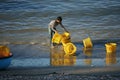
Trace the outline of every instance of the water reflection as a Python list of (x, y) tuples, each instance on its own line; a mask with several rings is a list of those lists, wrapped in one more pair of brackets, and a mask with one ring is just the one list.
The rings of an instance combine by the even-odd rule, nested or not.
[[(50, 58), (50, 65), (53, 66), (72, 66), (76, 65), (74, 66), (78, 65), (82, 65), (80, 66), (84, 65), (91, 66), (91, 65), (102, 66), (100, 65), (104, 66), (106, 63), (106, 65), (110, 65), (117, 64), (116, 52), (112, 53), (106, 53), (106, 55), (102, 55), (100, 57), (102, 56), (102, 58), (97, 58), (93, 58), (93, 56), (97, 56), (99, 54), (92, 54), (95, 52), (97, 51), (95, 51), (93, 52), (93, 49), (93, 48), (83, 48), (83, 53), (80, 55), (72, 56), (74, 55), (66, 55), (63, 49), (64, 48), (53, 48), (55, 49), (51, 49)], [(94, 49), (95, 50), (96, 50), (100, 51), (98, 49)], [(103, 58), (105, 57), (105, 62)], [(105, 50), (101, 49), (102, 50), (104, 51)], [(82, 55), (84, 55), (84, 59), (83, 56)], [(78, 56), (78, 60), (77, 58)]]
[(106, 53), (106, 65), (109, 65), (116, 64), (117, 60), (116, 59), (116, 53), (115, 52), (113, 53)]
[(75, 65), (76, 61), (76, 56), (68, 55), (67, 56), (62, 48), (61, 49), (57, 48), (53, 48), (55, 49), (51, 49), (50, 60), (50, 61), (51, 66), (71, 66)]
[(84, 63), (88, 65), (91, 65), (92, 63), (92, 53), (93, 49), (91, 48), (83, 48), (83, 52), (85, 56)]

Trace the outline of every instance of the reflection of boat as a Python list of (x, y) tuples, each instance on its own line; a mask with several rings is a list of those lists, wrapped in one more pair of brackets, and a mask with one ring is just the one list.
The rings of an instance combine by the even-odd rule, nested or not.
[(116, 53), (106, 53), (106, 65), (116, 64)]
[(91, 65), (92, 63), (92, 58), (91, 60), (92, 52), (92, 48), (85, 48), (84, 46), (83, 51), (83, 52), (85, 56), (84, 63), (88, 65)]
[(64, 51), (65, 50), (61, 50), (56, 48), (57, 49), (53, 48), (55, 49), (51, 50), (51, 57), (49, 58), (51, 58), (50, 62), (52, 66), (70, 66), (75, 64), (76, 60), (76, 56), (71, 56), (73, 55), (69, 56), (71, 55), (66, 55)]
[(0, 46), (0, 69), (5, 69), (10, 65), (11, 61), (12, 54), (10, 52), (9, 48), (6, 46)]
[(10, 65), (12, 58), (12, 54), (11, 56), (2, 58), (0, 58), (0, 69), (5, 69)]

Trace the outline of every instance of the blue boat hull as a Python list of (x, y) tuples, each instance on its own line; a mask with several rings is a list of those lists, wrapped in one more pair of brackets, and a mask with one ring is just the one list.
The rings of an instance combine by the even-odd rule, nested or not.
[(12, 58), (12, 54), (11, 56), (3, 58), (0, 58), (0, 70), (3, 69), (9, 68), (7, 67), (10, 65)]

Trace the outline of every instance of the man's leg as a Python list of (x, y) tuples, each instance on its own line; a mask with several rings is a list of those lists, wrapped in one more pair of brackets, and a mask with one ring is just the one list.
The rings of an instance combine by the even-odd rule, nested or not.
[(50, 29), (49, 32), (50, 44), (51, 47), (54, 47), (54, 43), (53, 45), (52, 40), (54, 33), (55, 32)]

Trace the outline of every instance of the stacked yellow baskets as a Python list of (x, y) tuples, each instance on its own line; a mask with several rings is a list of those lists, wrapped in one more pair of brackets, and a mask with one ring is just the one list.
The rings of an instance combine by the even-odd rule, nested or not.
[(62, 33), (64, 34), (55, 33), (53, 37), (52, 42), (55, 43), (59, 44), (62, 43), (65, 53), (71, 55), (75, 53), (77, 49), (75, 45), (71, 42), (70, 35), (70, 33), (66, 32)]

